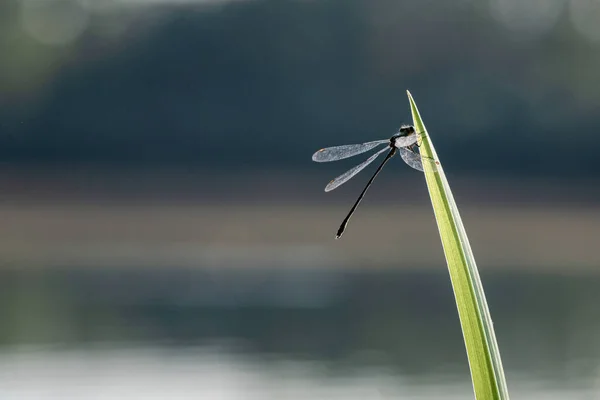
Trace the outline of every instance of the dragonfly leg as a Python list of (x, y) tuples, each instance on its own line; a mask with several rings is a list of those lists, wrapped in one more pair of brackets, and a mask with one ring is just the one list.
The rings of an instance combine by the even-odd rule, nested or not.
[[(416, 146), (420, 148), (420, 145), (417, 140), (416, 145)], [(423, 132), (419, 133), (417, 134), (419, 135)]]

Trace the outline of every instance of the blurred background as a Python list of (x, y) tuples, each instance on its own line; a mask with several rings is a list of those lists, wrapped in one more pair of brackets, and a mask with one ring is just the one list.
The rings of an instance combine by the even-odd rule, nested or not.
[(405, 90), (413, 94), (453, 187), (483, 279), (513, 399), (600, 399), (600, 255), (598, 251), (600, 224), (600, 0), (235, 0), (2, 0), (0, 8), (0, 399), (397, 399), (472, 398), (469, 370), (448, 275), (423, 176), (396, 159), (389, 163), (359, 209), (342, 240), (334, 241), (335, 231), (374, 167), (332, 193), (323, 193), (324, 184), (359, 161), (353, 159), (329, 164), (312, 163), (311, 154), (320, 147), (385, 139), (411, 120)]

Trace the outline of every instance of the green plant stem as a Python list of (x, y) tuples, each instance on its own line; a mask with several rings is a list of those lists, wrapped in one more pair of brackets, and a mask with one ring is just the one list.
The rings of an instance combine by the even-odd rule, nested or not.
[(449, 270), (467, 353), (476, 400), (498, 399), (508, 400), (509, 397), (500, 355), (487, 303), (473, 254), (457, 207), (442, 167), (411, 94), (407, 91), (415, 128), (420, 136), (420, 152), (422, 156), (425, 177)]

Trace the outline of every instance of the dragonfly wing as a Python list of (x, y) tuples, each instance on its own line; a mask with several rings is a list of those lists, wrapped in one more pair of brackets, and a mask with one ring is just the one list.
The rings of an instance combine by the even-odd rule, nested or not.
[(388, 150), (388, 148), (384, 148), (379, 151), (370, 157), (362, 163), (352, 168), (334, 179), (326, 186), (325, 191), (327, 192), (331, 191), (335, 189), (349, 180), (361, 171), (367, 166), (375, 160), (379, 155)]
[(394, 145), (399, 148), (403, 147), (407, 147), (417, 143), (418, 137), (416, 133), (414, 133), (407, 136), (403, 136), (397, 137), (395, 139)]
[(398, 148), (401, 157), (407, 165), (413, 168), (422, 172), (424, 171), (422, 162), (420, 154), (418, 154), (405, 148), (401, 147), (402, 148)]
[(384, 143), (389, 143), (389, 140), (380, 140), (359, 144), (346, 145), (330, 147), (319, 150), (312, 155), (312, 160), (316, 162), (329, 162), (347, 158), (366, 152)]

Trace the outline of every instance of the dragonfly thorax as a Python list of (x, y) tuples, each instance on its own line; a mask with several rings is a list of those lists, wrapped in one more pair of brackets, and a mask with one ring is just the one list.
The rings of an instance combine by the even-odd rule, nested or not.
[(403, 148), (412, 148), (416, 144), (418, 140), (418, 136), (413, 126), (407, 125), (403, 125), (400, 129), (395, 135), (390, 138), (390, 147)]
[(393, 135), (390, 139), (390, 147), (396, 147), (397, 141), (398, 139), (403, 138), (400, 142), (402, 142), (402, 144), (398, 143), (398, 144), (403, 147), (407, 145), (403, 143), (407, 141), (407, 140), (409, 136), (414, 135), (415, 135), (415, 131), (413, 126), (409, 125), (403, 125), (396, 134)]

